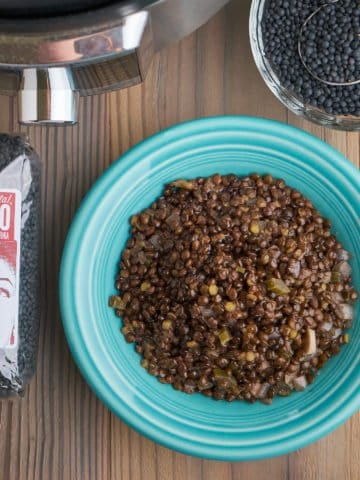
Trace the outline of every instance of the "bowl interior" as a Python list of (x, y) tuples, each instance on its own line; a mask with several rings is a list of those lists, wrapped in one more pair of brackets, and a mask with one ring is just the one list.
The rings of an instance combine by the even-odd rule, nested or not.
[(272, 405), (218, 402), (198, 394), (189, 396), (157, 381), (140, 366), (140, 356), (135, 353), (133, 345), (126, 344), (120, 331), (121, 321), (108, 306), (108, 297), (115, 292), (114, 284), (121, 252), (129, 235), (129, 217), (149, 205), (160, 194), (165, 183), (176, 179), (232, 173), (242, 176), (256, 171), (283, 178), (288, 184), (304, 193), (322, 213), (333, 221), (333, 231), (353, 256), (351, 260), (355, 285), (360, 291), (360, 249), (359, 228), (360, 208), (358, 195), (360, 184), (358, 171), (337, 152), (319, 140), (299, 130), (271, 121), (242, 117), (223, 117), (186, 123), (163, 132), (137, 146), (120, 159), (101, 177), (82, 205), (71, 229), (64, 253), (61, 277), (61, 305), (66, 334), (77, 363), (93, 389), (115, 413), (141, 432), (162, 444), (184, 452), (205, 457), (232, 460), (259, 458), (281, 454), (300, 447), (327, 433), (351, 415), (360, 405), (360, 356), (358, 341), (360, 336), (359, 305), (356, 310), (356, 320), (350, 332), (351, 342), (321, 370), (314, 383), (303, 392), (275, 400)]

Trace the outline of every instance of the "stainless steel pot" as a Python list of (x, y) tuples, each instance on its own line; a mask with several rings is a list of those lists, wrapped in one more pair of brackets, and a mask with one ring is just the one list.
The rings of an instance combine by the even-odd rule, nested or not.
[(141, 82), (145, 76), (154, 53), (169, 43), (180, 39), (193, 31), (215, 14), (229, 0), (127, 0), (123, 1), (89, 0), (13, 0), (9, 1), (0, 0), (0, 93), (19, 97), (19, 120), (23, 123), (39, 123), (70, 124), (76, 122), (78, 97), (127, 87)]

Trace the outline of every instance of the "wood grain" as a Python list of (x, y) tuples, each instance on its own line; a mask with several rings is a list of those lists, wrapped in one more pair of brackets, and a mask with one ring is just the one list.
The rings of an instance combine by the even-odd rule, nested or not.
[[(359, 134), (334, 132), (308, 123), (289, 113), (270, 93), (257, 72), (251, 57), (247, 31), (249, 1), (233, 0), (228, 6), (197, 32), (175, 45), (170, 46), (154, 58), (145, 83), (119, 92), (82, 99), (79, 125), (72, 128), (51, 128), (41, 127), (23, 128), (41, 155), (43, 164), (42, 269), (42, 308), (38, 366), (37, 373), (24, 398), (0, 403), (0, 478), (6, 480), (280, 480), (360, 480), (360, 414), (356, 415), (335, 432), (313, 445), (290, 455), (264, 461), (234, 464), (201, 460), (175, 453), (140, 436), (111, 414), (93, 394), (83, 380), (72, 360), (63, 335), (58, 307), (57, 280), (62, 248), (70, 222), (81, 200), (94, 181), (115, 158), (142, 139), (169, 125), (196, 117), (221, 114), (248, 114), (278, 119), (306, 129), (335, 146), (358, 165), (360, 149)], [(1, 98), (0, 131), (17, 132), (16, 107), (9, 98)]]

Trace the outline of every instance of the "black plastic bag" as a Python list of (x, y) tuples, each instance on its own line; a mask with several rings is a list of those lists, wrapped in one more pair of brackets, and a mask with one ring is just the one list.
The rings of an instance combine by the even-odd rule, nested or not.
[(22, 137), (0, 134), (0, 398), (23, 393), (26, 386), (35, 371), (38, 342), (40, 277), (39, 264), (40, 220), (40, 162), (35, 152)]

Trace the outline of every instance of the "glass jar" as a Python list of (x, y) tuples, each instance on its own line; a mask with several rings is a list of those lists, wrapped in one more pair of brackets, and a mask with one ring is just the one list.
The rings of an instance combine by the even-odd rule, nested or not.
[(290, 110), (294, 113), (308, 120), (324, 126), (336, 129), (351, 131), (355, 131), (360, 130), (360, 117), (349, 115), (337, 115), (331, 114), (317, 107), (304, 103), (303, 99), (294, 92), (286, 88), (281, 82), (279, 78), (265, 54), (262, 29), (262, 20), (266, 5), (268, 0), (253, 0), (251, 7), (249, 31), (250, 29), (250, 39), (253, 56), (258, 69), (267, 85), (276, 97)]

